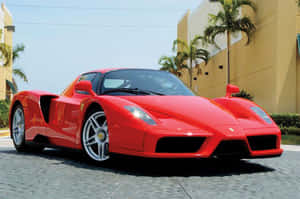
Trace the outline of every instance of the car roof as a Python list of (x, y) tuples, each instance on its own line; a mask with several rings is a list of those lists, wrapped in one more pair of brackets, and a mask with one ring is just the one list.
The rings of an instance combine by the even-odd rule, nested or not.
[(155, 69), (139, 68), (105, 68), (103, 69), (97, 69), (92, 71), (86, 72), (89, 73), (98, 72), (102, 73), (106, 73), (111, 71), (122, 70), (155, 70)]

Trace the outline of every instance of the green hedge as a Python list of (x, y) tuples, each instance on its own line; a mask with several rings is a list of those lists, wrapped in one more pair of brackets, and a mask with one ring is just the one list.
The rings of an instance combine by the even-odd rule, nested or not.
[(281, 128), (281, 131), (283, 135), (295, 135), (300, 136), (300, 128), (294, 127), (285, 127)]
[(1, 102), (0, 100), (0, 128), (3, 128), (8, 127), (9, 114), (9, 110), (10, 102), (6, 100), (2, 100)]
[(292, 113), (287, 113), (283, 114), (270, 114), (270, 115), (275, 122), (280, 128), (283, 135), (295, 135), (300, 136), (300, 114)]
[(271, 114), (272, 119), (273, 119), (278, 126), (282, 128), (285, 127), (296, 127), (300, 128), (300, 114), (292, 113), (287, 113), (285, 114)]

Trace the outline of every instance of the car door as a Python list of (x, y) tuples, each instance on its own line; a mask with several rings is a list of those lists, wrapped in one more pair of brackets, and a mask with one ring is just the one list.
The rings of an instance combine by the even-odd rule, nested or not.
[[(57, 145), (61, 145), (65, 146), (72, 147), (76, 146), (76, 137), (78, 133), (81, 129), (80, 122), (81, 118), (80, 117), (80, 105), (82, 100), (89, 96), (89, 94), (81, 91), (75, 91), (74, 96), (68, 97), (60, 96), (59, 98), (53, 99), (50, 109), (50, 119), (51, 117), (50, 124), (52, 137), (52, 141)], [(93, 88), (96, 93), (97, 89), (97, 85), (99, 77), (99, 73), (89, 73), (81, 75), (78, 81), (87, 80), (91, 81)]]

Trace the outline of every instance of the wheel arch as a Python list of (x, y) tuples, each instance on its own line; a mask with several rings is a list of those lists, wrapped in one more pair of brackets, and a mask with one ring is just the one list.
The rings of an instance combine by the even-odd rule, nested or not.
[[(78, 133), (76, 137), (76, 144), (79, 144), (81, 148), (82, 146), (81, 137), (85, 122), (87, 120), (87, 116), (93, 111), (95, 110), (99, 110), (104, 111), (103, 107), (101, 106), (99, 102), (94, 101), (92, 102), (91, 102), (87, 105), (85, 107), (83, 111), (82, 115), (81, 119), (82, 118), (80, 127), (80, 131)], [(85, 104), (84, 103), (80, 105), (82, 105), (83, 108)]]
[(93, 102), (89, 104), (85, 110), (83, 119), (85, 120), (86, 119), (88, 114), (92, 111), (95, 110), (100, 110), (104, 111), (103, 107), (99, 104), (101, 103), (95, 102)]
[(23, 107), (23, 106), (20, 100), (16, 99), (18, 100), (15, 100), (11, 106), (9, 117), (9, 121), (10, 135), (11, 139), (12, 137), (12, 128), (11, 130), (12, 126), (13, 114), (16, 107), (19, 105)]

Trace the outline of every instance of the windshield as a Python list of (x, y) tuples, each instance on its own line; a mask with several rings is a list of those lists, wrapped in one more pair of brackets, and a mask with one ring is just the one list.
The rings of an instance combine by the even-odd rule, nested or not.
[(102, 84), (101, 89), (101, 94), (118, 95), (145, 95), (149, 94), (158, 95), (174, 95), (193, 96), (194, 94), (176, 77), (172, 74), (164, 71), (153, 70), (135, 69), (129, 69), (123, 70), (113, 71), (105, 74)]

